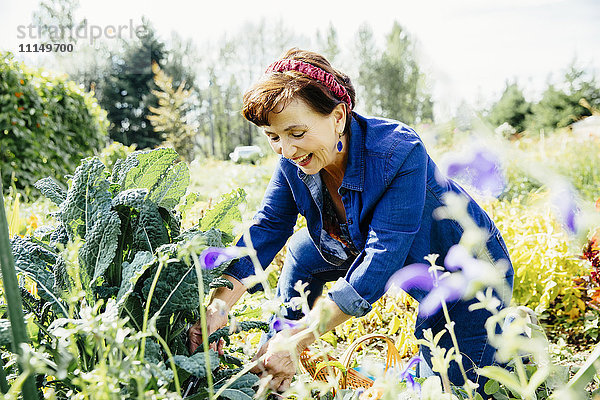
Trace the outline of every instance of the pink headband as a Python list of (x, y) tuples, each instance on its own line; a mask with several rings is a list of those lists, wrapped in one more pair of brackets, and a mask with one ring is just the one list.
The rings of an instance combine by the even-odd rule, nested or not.
[(311, 64), (302, 61), (289, 59), (283, 59), (275, 62), (270, 65), (264, 73), (283, 72), (292, 70), (300, 72), (314, 79), (319, 81), (323, 84), (334, 94), (340, 99), (348, 104), (351, 109), (352, 107), (352, 101), (346, 89), (336, 81), (333, 75)]

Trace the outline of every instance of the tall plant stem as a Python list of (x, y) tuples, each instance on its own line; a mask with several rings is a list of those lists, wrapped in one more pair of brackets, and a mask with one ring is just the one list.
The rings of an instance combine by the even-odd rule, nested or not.
[[(18, 363), (20, 371), (23, 372), (30, 370), (23, 362), (21, 344), (30, 342), (27, 332), (23, 316), (22, 301), (17, 279), (13, 255), (9, 239), (9, 232), (4, 203), (2, 182), (0, 180), (0, 265), (4, 290), (5, 298), (7, 304), (13, 339), (12, 348), (13, 352), (18, 355)], [(23, 396), (24, 400), (32, 400), (38, 398), (37, 390), (35, 384), (34, 376), (28, 376), (23, 385)], [(9, 387), (5, 378), (2, 387)]]
[[(515, 368), (516, 370), (522, 387), (525, 388), (528, 386), (528, 380), (524, 365), (521, 357), (516, 357), (515, 362)], [(523, 397), (527, 400), (533, 399), (532, 398), (532, 397), (529, 393), (525, 393)]]
[[(454, 330), (453, 324), (448, 311), (445, 301), (441, 302), (445, 318), (447, 322), (446, 326), (451, 337), (455, 351), (456, 357), (456, 361), (458, 365), (464, 381), (466, 385), (468, 379), (464, 367), (462, 363), (462, 356), (459, 349), (458, 342)], [(473, 398), (470, 387), (466, 391), (469, 399), (473, 400)]]
[(199, 302), (202, 337), (204, 354), (205, 356), (206, 370), (209, 398), (212, 399), (214, 391), (213, 386), (213, 382), (212, 369), (210, 363), (210, 359), (208, 337), (208, 333), (206, 317), (206, 312), (204, 306), (204, 285), (202, 273), (202, 269), (196, 252), (191, 253), (195, 266), (198, 280)]
[(1, 357), (0, 358), (0, 391), (4, 394), (8, 393), (9, 388), (7, 383), (6, 376), (4, 370), (4, 364)]
[(140, 348), (140, 352), (139, 361), (144, 363), (145, 348), (146, 336), (147, 332), (148, 318), (150, 310), (151, 301), (160, 275), (165, 262), (163, 260), (159, 260), (159, 263), (149, 291), (145, 309), (144, 314), (142, 329), (142, 338)]

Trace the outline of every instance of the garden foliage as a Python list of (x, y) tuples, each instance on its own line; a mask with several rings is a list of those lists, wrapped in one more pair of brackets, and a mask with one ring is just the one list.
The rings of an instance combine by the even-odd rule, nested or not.
[(103, 147), (107, 139), (107, 126), (106, 113), (97, 104), (93, 94), (82, 91), (75, 83), (62, 77), (55, 77), (42, 70), (32, 69), (15, 60), (10, 53), (0, 53), (0, 138), (0, 154), (1, 178), (5, 189), (13, 185), (27, 193), (37, 180), (46, 176), (62, 179), (64, 175), (73, 173), (73, 166), (78, 165), (81, 159), (90, 155)]
[(515, 273), (513, 295), (513, 303), (520, 305), (525, 305), (534, 309), (540, 314), (549, 308), (551, 303), (559, 296), (562, 304), (555, 309), (556, 312), (572, 319), (578, 317), (582, 308), (578, 290), (573, 287), (572, 278), (584, 273), (586, 269), (582, 261), (577, 258), (569, 248), (570, 239), (551, 209), (535, 207), (534, 200), (513, 199), (512, 201), (495, 201), (488, 203), (485, 207), (501, 232), (509, 250)]
[[(12, 238), (12, 245), (17, 271), (36, 282), (38, 297), (23, 290), (24, 302), (33, 323), (38, 327), (34, 342), (47, 348), (55, 357), (62, 358), (48, 374), (63, 377), (59, 382), (43, 383), (67, 398), (68, 391), (85, 390), (78, 383), (78, 377), (70, 373), (82, 359), (87, 360), (79, 368), (90, 374), (98, 373), (97, 364), (102, 364), (107, 350), (96, 345), (91, 331), (87, 330), (98, 318), (111, 319), (129, 347), (127, 360), (139, 352), (145, 360), (143, 371), (136, 372), (148, 379), (141, 382), (126, 374), (115, 380), (116, 389), (125, 396), (166, 385), (179, 390), (179, 383), (192, 374), (205, 384), (208, 376), (204, 353), (189, 354), (186, 343), (187, 325), (199, 319), (200, 304), (198, 271), (202, 271), (201, 280), (205, 295), (213, 287), (231, 284), (218, 278), (229, 261), (211, 270), (196, 269), (192, 257), (208, 247), (224, 247), (232, 242), (233, 221), (241, 219), (238, 206), (246, 194), (242, 190), (231, 192), (192, 228), (182, 232), (180, 225), (180, 217), (176, 209), (189, 184), (189, 172), (186, 164), (177, 162), (178, 156), (174, 150), (161, 148), (150, 151), (137, 151), (117, 161), (110, 172), (97, 157), (84, 159), (76, 170), (66, 191), (51, 177), (36, 182), (36, 187), (58, 206), (54, 225), (41, 227), (31, 236)], [(59, 340), (66, 330), (73, 330), (69, 340), (77, 338), (70, 349), (80, 349), (66, 359)], [(244, 384), (253, 385), (257, 379), (253, 376), (227, 389), (226, 393), (244, 394)], [(220, 370), (218, 356), (211, 350), (212, 370)], [(122, 326), (118, 316), (126, 319), (126, 325)]]

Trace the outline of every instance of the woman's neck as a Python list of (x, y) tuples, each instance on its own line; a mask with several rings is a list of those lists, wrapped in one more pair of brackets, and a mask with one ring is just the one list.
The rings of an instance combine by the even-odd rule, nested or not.
[(336, 158), (333, 163), (323, 168), (322, 173), (328, 175), (328, 178), (335, 183), (337, 187), (341, 186), (344, 176), (347, 163), (348, 155), (348, 143), (349, 145), (348, 135), (343, 135), (341, 138), (343, 147), (341, 152), (338, 153)]

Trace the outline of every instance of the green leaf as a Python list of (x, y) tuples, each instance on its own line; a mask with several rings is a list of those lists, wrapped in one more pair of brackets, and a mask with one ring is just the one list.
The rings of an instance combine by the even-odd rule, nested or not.
[[(181, 262), (171, 262), (164, 266), (158, 281), (151, 301), (150, 314), (153, 316), (160, 311), (160, 315), (157, 321), (157, 326), (162, 327), (169, 323), (168, 318), (171, 313), (181, 311), (191, 311), (199, 308), (198, 287), (195, 269)], [(144, 298), (148, 297), (154, 274), (152, 273), (150, 277), (145, 281), (142, 290)]]
[(65, 226), (71, 240), (76, 235), (82, 238), (86, 238), (86, 234), (91, 231), (95, 222), (103, 215), (108, 214), (111, 210), (111, 198), (110, 185), (104, 174), (105, 167), (96, 156), (83, 160), (81, 165), (76, 169), (71, 186), (67, 193), (65, 201), (61, 204), (61, 208), (59, 218)]
[(12, 345), (12, 334), (10, 320), (6, 319), (0, 319), (0, 347), (5, 347), (7, 348)]
[(221, 393), (220, 397), (231, 400), (252, 400), (252, 395), (250, 395), (242, 391), (241, 390), (228, 388), (229, 389), (226, 389)]
[(487, 381), (484, 387), (484, 390), (486, 394), (491, 395), (495, 393), (499, 390), (500, 386), (498, 382), (492, 379), (491, 379)]
[(147, 338), (145, 346), (144, 359), (150, 363), (154, 364), (158, 364), (163, 361), (162, 355), (162, 351), (161, 347), (155, 339), (151, 338)]
[[(205, 353), (199, 352), (189, 357), (181, 355), (177, 355), (173, 357), (175, 364), (189, 373), (195, 376), (200, 378), (204, 378), (207, 376), (207, 372), (205, 360)], [(218, 355), (214, 350), (210, 349), (209, 353), (211, 369), (216, 369), (219, 365), (219, 359)]]
[(113, 175), (112, 180), (121, 186), (121, 190), (125, 190), (135, 188), (146, 188), (150, 194), (157, 183), (163, 179), (178, 158), (178, 154), (173, 149), (165, 148), (161, 148), (147, 151), (136, 151), (128, 155), (124, 162), (120, 163), (113, 171)]
[(482, 375), (499, 382), (506, 386), (507, 388), (516, 393), (521, 393), (523, 389), (517, 377), (505, 369), (497, 366), (486, 366), (479, 370), (480, 375)]
[(43, 299), (54, 303), (58, 303), (57, 294), (52, 291), (55, 286), (55, 279), (53, 270), (59, 256), (35, 239), (31, 238), (23, 238), (16, 236), (11, 240), (11, 244), (14, 260), (15, 268), (19, 271), (23, 272), (37, 283), (39, 290), (39, 294)]
[(207, 211), (200, 222), (200, 230), (205, 231), (211, 229), (217, 229), (231, 236), (235, 224), (241, 222), (241, 214), (238, 207), (245, 198), (246, 194), (243, 189), (237, 189), (226, 195), (224, 195), (222, 200), (212, 209)]
[(47, 177), (37, 181), (34, 185), (44, 196), (48, 198), (58, 206), (66, 199), (66, 192), (58, 183), (53, 177)]
[(85, 268), (89, 277), (91, 277), (90, 285), (94, 285), (104, 274), (109, 267), (115, 256), (116, 250), (118, 246), (118, 238), (121, 231), (121, 222), (117, 212), (111, 211), (106, 214), (102, 214), (95, 222), (94, 220), (92, 229), (86, 234), (86, 242), (82, 247), (79, 254)]
[(128, 297), (133, 291), (138, 280), (143, 274), (155, 261), (156, 260), (152, 253), (145, 251), (141, 251), (136, 253), (134, 260), (130, 263), (124, 262), (122, 266), (122, 279), (121, 286), (117, 295), (117, 304), (121, 309)]
[[(122, 207), (126, 207), (130, 209), (129, 215), (134, 215), (129, 223), (133, 231), (131, 246), (134, 251), (146, 250), (147, 251), (154, 251), (162, 245), (170, 242), (170, 237), (162, 217), (156, 204), (152, 201), (148, 199), (148, 190), (143, 188), (141, 189), (130, 189), (120, 192), (112, 201), (112, 206), (123, 215), (125, 212)], [(132, 208), (137, 213), (131, 213)]]
[(178, 163), (168, 170), (165, 177), (161, 179), (151, 188), (149, 198), (159, 206), (171, 210), (179, 203), (180, 199), (185, 193), (190, 181), (190, 175), (188, 167), (185, 163)]
[(223, 381), (222, 383), (215, 385), (215, 389), (219, 388), (228, 383), (228, 388), (224, 391), (231, 390), (238, 390), (242, 392), (251, 397), (255, 395), (256, 391), (252, 387), (259, 382), (259, 378), (255, 374), (248, 373), (239, 377), (229, 385), (230, 380)]
[(16, 236), (11, 240), (11, 244), (15, 265), (17, 268), (31, 276), (35, 276), (37, 281), (49, 288), (54, 287), (54, 279), (53, 268), (56, 263), (59, 256), (37, 240), (32, 238), (23, 238)]
[(185, 220), (187, 214), (192, 207), (195, 203), (195, 202), (199, 200), (200, 196), (199, 193), (195, 192), (191, 192), (186, 195), (184, 200), (182, 204), (179, 206), (179, 212), (184, 220)]

